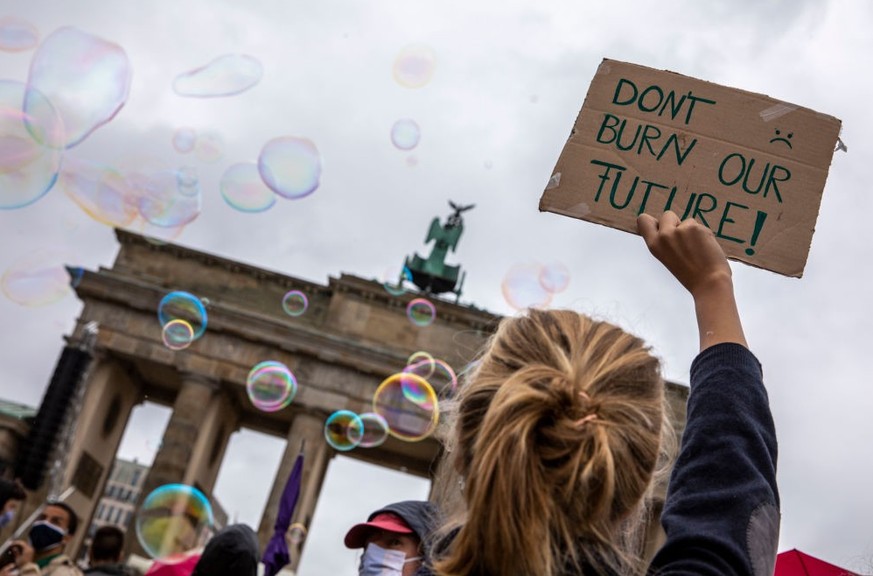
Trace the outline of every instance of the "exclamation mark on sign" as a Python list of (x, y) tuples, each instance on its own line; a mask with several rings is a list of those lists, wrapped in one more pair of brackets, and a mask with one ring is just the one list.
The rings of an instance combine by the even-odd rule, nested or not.
[(747, 248), (745, 251), (746, 254), (752, 256), (755, 252), (754, 247), (758, 239), (759, 234), (763, 226), (767, 216), (765, 212), (758, 211), (757, 217), (753, 233), (751, 239), (750, 243), (751, 247)]

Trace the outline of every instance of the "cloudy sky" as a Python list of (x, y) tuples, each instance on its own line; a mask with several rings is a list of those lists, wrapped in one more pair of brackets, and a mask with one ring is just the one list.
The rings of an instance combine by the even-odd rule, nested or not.
[[(856, 570), (873, 571), (872, 418), (869, 365), (873, 245), (866, 236), (873, 200), (864, 171), (873, 153), (863, 134), (873, 131), (869, 53), (873, 55), (873, 9), (865, 0), (813, 1), (634, 2), (391, 0), (260, 1), (244, 3), (209, 0), (134, 2), (0, 0), (0, 17), (15, 17), (16, 34), (0, 27), (0, 42), (25, 44), (21, 51), (0, 51), (1, 98), (26, 81), (35, 49), (27, 47), (20, 20), (31, 23), (40, 42), (65, 25), (123, 48), (131, 69), (129, 89), (119, 114), (63, 154), (64, 167), (94, 163), (130, 174), (148, 167), (182, 168), (198, 180), (203, 206), (187, 226), (169, 235), (180, 244), (321, 283), (343, 272), (378, 279), (413, 251), (428, 253), (422, 242), (431, 217), (447, 213), (447, 199), (476, 204), (454, 259), (468, 271), (464, 300), (498, 313), (515, 313), (500, 289), (507, 272), (519, 263), (561, 263), (570, 271), (570, 286), (550, 302), (611, 320), (646, 338), (663, 359), (666, 377), (684, 383), (698, 343), (691, 303), (681, 287), (651, 259), (638, 236), (539, 211), (536, 206), (602, 57), (625, 60), (767, 95), (841, 118), (847, 152), (834, 155), (804, 276), (800, 280), (733, 263), (735, 283), (750, 345), (763, 364), (780, 441), (779, 470), (783, 515), (780, 550), (795, 548)], [(111, 265), (117, 248), (111, 228), (87, 215), (60, 184), (29, 206), (0, 210), (0, 273), (15, 277), (60, 257), (89, 269)], [(81, 307), (72, 293), (48, 289), (43, 303), (15, 293), (0, 296), (0, 397), (37, 406), (63, 342)], [(374, 508), (399, 497), (424, 497), (425, 482), (335, 457), (310, 534), (300, 574), (355, 574), (354, 554), (341, 554), (344, 529)], [(301, 199), (279, 198), (271, 208), (254, 214), (234, 208), (220, 194), (221, 175), (235, 162), (255, 162), (267, 141), (286, 136), (309, 139), (318, 149), (323, 166), (317, 190)], [(242, 431), (233, 438), (215, 492), (232, 516), (256, 526), (283, 447), (280, 440)], [(173, 79), (226, 54), (247, 54), (261, 63), (262, 76), (255, 86), (235, 96), (204, 98), (178, 95)], [(136, 411), (123, 441), (123, 456), (151, 459), (169, 414), (165, 408), (147, 405)], [(432, 58), (432, 75), (393, 73), (411, 46)], [(392, 126), (404, 119), (415, 121), (421, 136), (416, 140), (392, 139)], [(200, 147), (188, 153), (176, 136), (183, 127), (200, 136)], [(109, 94), (125, 77), (110, 74), (95, 82)], [(39, 81), (62, 86), (63, 71), (47, 69)], [(10, 181), (0, 172), (0, 201)], [(140, 216), (131, 228), (144, 230)]]

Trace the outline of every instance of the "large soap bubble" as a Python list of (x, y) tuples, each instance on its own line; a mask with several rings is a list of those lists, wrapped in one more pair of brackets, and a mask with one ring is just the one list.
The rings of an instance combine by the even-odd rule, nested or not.
[(364, 437), (364, 423), (359, 415), (349, 410), (338, 410), (329, 416), (324, 425), (324, 432), (327, 443), (335, 449), (341, 451), (348, 451), (353, 449), (359, 445)]
[(261, 80), (263, 73), (263, 68), (260, 62), (251, 56), (239, 54), (227, 54), (218, 57), (205, 65), (178, 75), (173, 82), (173, 88), (177, 95), (188, 97), (219, 97), (235, 95), (243, 92), (255, 86)]
[(255, 407), (264, 412), (273, 412), (281, 410), (288, 406), (293, 400), (297, 392), (297, 382), (292, 372), (283, 363), (276, 361), (264, 361), (254, 366), (250, 371), (247, 377), (246, 389), (250, 400)]
[(276, 193), (288, 199), (297, 199), (307, 196), (315, 191), (320, 183), (322, 164), (320, 153), (314, 143), (308, 139), (288, 136), (273, 139), (266, 143), (259, 154), (258, 169), (265, 184)]
[(436, 392), (428, 381), (414, 373), (397, 373), (384, 380), (375, 391), (373, 402), (373, 411), (383, 417), (388, 424), (390, 434), (398, 439), (411, 442), (422, 440), (434, 432), (439, 419), (439, 410)]
[(30, 50), (38, 44), (39, 36), (37, 29), (28, 21), (18, 18), (10, 16), (0, 17), (0, 50), (10, 52), (18, 52)]
[(276, 201), (276, 194), (265, 185), (260, 176), (256, 163), (241, 162), (233, 165), (226, 169), (221, 178), (220, 187), (222, 197), (229, 206), (241, 212), (250, 213), (262, 212), (272, 207)]
[[(63, 123), (56, 109), (47, 97), (33, 87), (14, 81), (0, 80), (0, 209), (12, 209), (24, 207), (38, 200), (54, 186), (61, 166), (65, 136)], [(29, 112), (24, 112), (24, 102), (29, 102)]]
[(175, 320), (184, 320), (192, 327), (194, 339), (200, 338), (205, 332), (208, 322), (208, 317), (205, 306), (200, 299), (190, 293), (182, 291), (173, 291), (164, 296), (158, 305), (158, 317), (162, 330), (171, 322)]
[(70, 198), (85, 212), (96, 221), (114, 227), (129, 227), (138, 215), (138, 198), (131, 189), (124, 175), (113, 167), (83, 160), (67, 158), (61, 171), (59, 185)]
[[(33, 54), (29, 73), (28, 84), (43, 93), (57, 109), (63, 121), (66, 132), (65, 145), (69, 148), (79, 143), (100, 126), (110, 121), (123, 106), (128, 96), (132, 74), (130, 63), (126, 53), (120, 46), (72, 27), (63, 27), (50, 34)], [(39, 119), (42, 108), (38, 99), (26, 98), (24, 112)]]
[(204, 532), (212, 528), (214, 522), (211, 504), (201, 491), (191, 486), (180, 484), (167, 484), (152, 491), (144, 500), (136, 516), (136, 535), (144, 551), (152, 558), (161, 558), (186, 552), (197, 546)]

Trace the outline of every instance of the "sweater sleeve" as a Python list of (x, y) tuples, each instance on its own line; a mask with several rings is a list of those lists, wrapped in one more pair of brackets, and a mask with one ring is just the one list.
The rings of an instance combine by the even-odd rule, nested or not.
[(37, 564), (32, 562), (22, 565), (18, 571), (19, 576), (41, 576), (41, 571)]
[(723, 343), (703, 350), (692, 364), (686, 428), (683, 434), (680, 451), (671, 476), (661, 520), (666, 533), (666, 541), (653, 560), (648, 573), (660, 575), (773, 575), (779, 532), (779, 500), (776, 478), (777, 445), (774, 426), (759, 362), (749, 350), (739, 344)]

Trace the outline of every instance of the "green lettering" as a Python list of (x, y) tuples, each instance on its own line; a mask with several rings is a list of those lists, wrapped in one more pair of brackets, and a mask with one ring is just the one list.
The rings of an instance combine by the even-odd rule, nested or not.
[(605, 169), (598, 177), (601, 181), (595, 196), (595, 202), (599, 201), (605, 183), (610, 180), (610, 170), (617, 170), (616, 176), (612, 186), (613, 192), (617, 186), (623, 171), (627, 168), (620, 165), (612, 164), (593, 159), (589, 163), (604, 167)]
[[(743, 176), (745, 172), (745, 166), (746, 166), (744, 157), (738, 153), (732, 153), (724, 158), (719, 168), (718, 175), (719, 181), (726, 186), (731, 186), (737, 183)], [(725, 167), (729, 160), (735, 157), (738, 158), (741, 163), (740, 169), (735, 178), (729, 181), (725, 178), (724, 173)]]
[[(652, 156), (657, 156), (658, 160), (660, 160), (660, 155), (656, 153), (652, 147), (650, 140), (651, 139), (657, 140), (661, 135), (661, 130), (655, 126), (647, 124), (643, 131), (639, 147), (638, 154), (642, 152), (643, 146), (647, 146)], [(650, 130), (654, 133), (651, 135), (649, 134)], [(661, 153), (663, 155), (663, 149)]]
[[(640, 95), (638, 105), (639, 109), (644, 112), (652, 112), (660, 107), (664, 98), (664, 93), (660, 87), (656, 85), (652, 85), (645, 89)], [(647, 108), (644, 104), (644, 100), (649, 93), (655, 91), (658, 95), (658, 101), (652, 106)]]
[[(623, 106), (632, 104), (636, 99), (638, 94), (638, 90), (635, 84), (630, 80), (622, 78), (617, 84), (612, 103), (618, 105)], [(619, 101), (619, 97), (622, 87), (628, 85), (632, 90), (632, 96), (628, 99), (623, 101)]]
[[(707, 213), (713, 211), (717, 205), (717, 201), (715, 197), (707, 193), (701, 193), (697, 198), (693, 213), (692, 218), (699, 218), (701, 222), (709, 228), (711, 228), (702, 213)], [(705, 199), (709, 200), (710, 204), (708, 208), (701, 208), (701, 202)]]
[(683, 95), (677, 103), (675, 100), (675, 92), (671, 90), (666, 97), (664, 103), (659, 112), (659, 116), (663, 115), (664, 111), (669, 104), (671, 112), (670, 114), (671, 118), (675, 120), (684, 103), (687, 96)]
[[(615, 126), (618, 126), (620, 122), (619, 118), (606, 112), (596, 139), (600, 143), (608, 144), (616, 140), (618, 136), (618, 132), (616, 131)], [(613, 133), (611, 138), (607, 140), (602, 139), (603, 134), (608, 128)], [(610, 119), (615, 122), (610, 123)]]
[(724, 225), (727, 223), (735, 223), (735, 221), (729, 217), (729, 212), (732, 207), (738, 207), (745, 210), (749, 210), (749, 207), (744, 205), (728, 201), (723, 212), (716, 234), (717, 237), (726, 240), (738, 243), (745, 243), (741, 239), (729, 236), (723, 232)]
[[(637, 214), (638, 215), (642, 214), (645, 210), (645, 209), (649, 195), (653, 187), (667, 189), (667, 186), (648, 181), (641, 181), (647, 185)], [(675, 193), (675, 188), (674, 186), (673, 193)], [(672, 195), (671, 200), (672, 202)]]
[[(779, 203), (782, 203), (782, 199), (776, 182), (785, 182), (791, 178), (791, 172), (786, 168), (779, 165), (774, 165), (771, 171), (763, 196), (766, 197), (769, 190), (772, 188), (776, 196)], [(781, 178), (776, 176), (777, 170), (781, 171)]]
[(716, 104), (716, 101), (707, 99), (701, 97), (693, 96), (689, 90), (688, 97), (691, 103), (688, 109), (685, 121), (686, 126), (691, 120), (691, 118), (695, 104), (699, 101), (705, 104)]
[(676, 156), (677, 165), (681, 166), (685, 159), (696, 144), (697, 140), (695, 137), (684, 151), (680, 147), (679, 141), (675, 133), (669, 136), (661, 151), (656, 157), (659, 161), (672, 143)]

